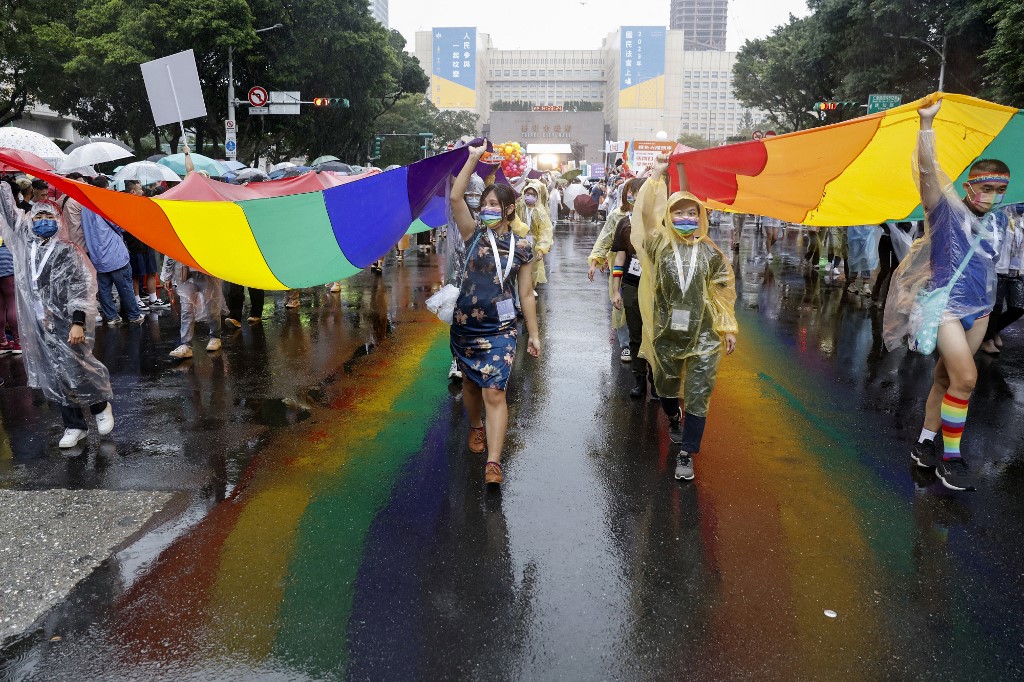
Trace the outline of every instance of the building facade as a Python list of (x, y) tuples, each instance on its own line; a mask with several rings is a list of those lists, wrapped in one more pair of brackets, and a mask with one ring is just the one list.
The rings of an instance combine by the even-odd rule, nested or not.
[[(743, 130), (745, 122), (755, 126), (762, 121), (761, 111), (745, 111), (732, 92), (732, 70), (737, 54), (733, 52), (689, 49), (684, 31), (654, 26), (623, 26), (608, 35), (597, 50), (505, 50), (493, 48), (489, 35), (476, 32), (475, 28), (437, 28), (417, 33), (415, 54), (431, 76), (431, 99), (439, 108), (471, 111), (479, 115), (479, 132), (488, 132), (495, 139), (531, 142), (514, 134), (525, 125), (532, 134), (534, 125), (554, 131), (556, 118), (572, 113), (599, 112), (603, 118), (602, 133), (604, 141), (653, 140), (662, 131), (674, 140), (681, 134), (699, 134), (715, 145)], [(586, 143), (588, 161), (599, 160), (589, 137)], [(516, 113), (511, 108), (528, 109)], [(536, 142), (555, 143), (555, 139)]]
[(726, 47), (728, 0), (671, 0), (670, 9), (670, 29), (682, 31), (688, 51), (724, 51)]
[(387, 27), (389, 26), (389, 13), (388, 0), (370, 0), (369, 4), (372, 16), (380, 23)]

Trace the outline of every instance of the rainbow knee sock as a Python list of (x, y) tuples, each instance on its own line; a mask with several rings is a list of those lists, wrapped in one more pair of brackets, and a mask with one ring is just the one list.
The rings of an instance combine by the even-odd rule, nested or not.
[(947, 393), (943, 399), (940, 410), (942, 424), (941, 428), (944, 446), (943, 459), (947, 460), (961, 457), (960, 444), (968, 410), (968, 401), (957, 398)]

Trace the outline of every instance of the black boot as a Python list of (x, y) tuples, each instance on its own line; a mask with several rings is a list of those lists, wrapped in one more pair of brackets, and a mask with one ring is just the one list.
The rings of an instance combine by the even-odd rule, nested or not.
[(635, 385), (631, 390), (629, 394), (631, 399), (641, 400), (646, 396), (647, 384), (646, 376), (641, 374), (635, 374)]

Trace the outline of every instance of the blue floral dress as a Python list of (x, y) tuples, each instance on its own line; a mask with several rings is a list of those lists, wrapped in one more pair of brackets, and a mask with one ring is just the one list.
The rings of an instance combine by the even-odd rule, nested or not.
[(516, 316), (503, 320), (499, 315), (499, 302), (509, 301), (501, 306), (504, 310), (515, 309), (514, 302), (519, 268), (533, 260), (532, 240), (529, 236), (517, 237), (510, 232), (495, 236), (502, 268), (506, 267), (511, 240), (515, 239), (512, 269), (507, 278), (499, 284), (501, 274), (497, 273), (491, 246), (485, 228), (478, 228), (466, 243), (467, 249), (466, 273), (454, 313), (450, 336), (452, 353), (459, 363), (465, 378), (484, 388), (506, 389), (514, 362), (518, 333)]

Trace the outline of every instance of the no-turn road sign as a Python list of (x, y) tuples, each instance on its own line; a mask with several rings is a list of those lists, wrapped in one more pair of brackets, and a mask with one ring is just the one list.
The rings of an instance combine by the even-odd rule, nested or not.
[(267, 104), (269, 98), (267, 90), (264, 87), (256, 86), (249, 90), (248, 95), (248, 100), (253, 107), (261, 107)]

